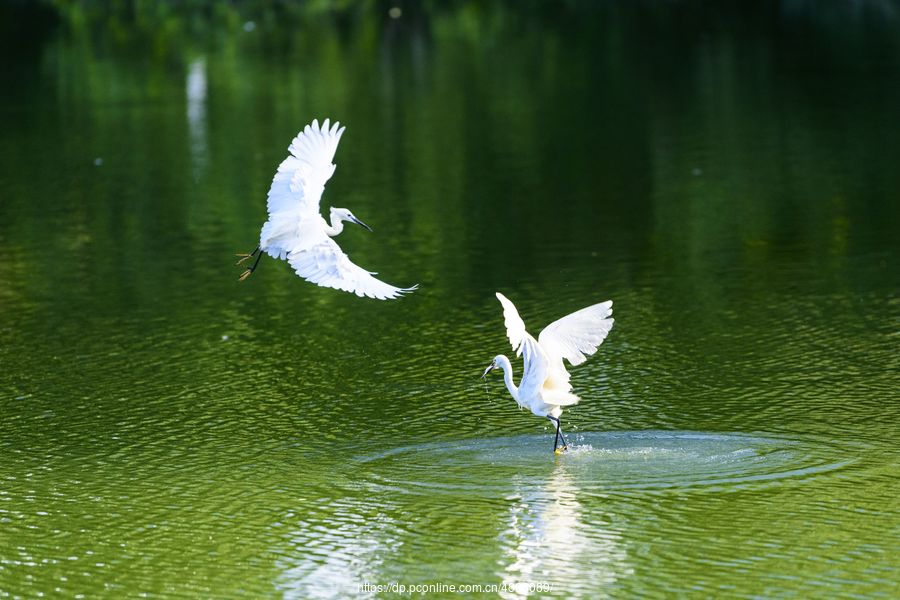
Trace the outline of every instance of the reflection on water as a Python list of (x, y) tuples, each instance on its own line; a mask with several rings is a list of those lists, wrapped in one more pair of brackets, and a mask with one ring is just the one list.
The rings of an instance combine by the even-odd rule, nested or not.
[(194, 177), (195, 181), (199, 181), (202, 175), (208, 159), (206, 111), (207, 99), (207, 84), (206, 61), (201, 57), (193, 60), (189, 66), (186, 85), (187, 103), (187, 117), (191, 143), (191, 155)]
[(635, 570), (629, 564), (621, 533), (606, 526), (601, 519), (586, 524), (578, 498), (580, 491), (578, 483), (566, 470), (566, 465), (561, 462), (556, 465), (543, 487), (536, 489), (528, 484), (515, 497), (510, 509), (508, 529), (501, 535), (500, 540), (507, 563), (502, 581), (506, 585), (503, 598), (524, 598), (536, 593), (540, 584), (577, 581), (582, 594), (572, 593), (570, 597), (597, 597), (599, 590), (607, 590), (621, 577), (631, 576)]
[[(776, 491), (780, 496), (802, 498), (811, 490), (839, 488), (857, 477), (853, 466), (871, 456), (872, 447), (813, 438), (667, 431), (578, 433), (572, 450), (558, 457), (547, 449), (546, 436), (487, 437), (398, 447), (356, 456), (338, 478), (354, 490), (363, 489), (367, 502), (352, 504), (367, 515), (352, 526), (335, 526), (323, 534), (329, 554), (343, 556), (371, 546), (374, 558), (363, 562), (373, 570), (349, 575), (343, 582), (376, 581), (417, 583), (460, 581), (458, 573), (444, 563), (453, 564), (453, 548), (444, 548), (438, 557), (415, 553), (422, 534), (453, 530), (453, 539), (469, 540), (458, 550), (480, 566), (471, 570), (466, 582), (495, 582), (506, 597), (525, 597), (547, 585), (572, 597), (596, 597), (599, 589), (610, 595), (643, 589), (637, 570), (647, 567), (647, 545), (659, 544), (674, 532), (686, 530), (690, 536), (712, 531), (723, 537), (739, 536), (768, 504), (764, 490)], [(662, 552), (651, 559), (655, 580), (680, 590), (684, 568), (679, 551), (666, 545)], [(804, 551), (792, 546), (792, 541), (760, 531), (760, 543), (768, 544), (773, 554), (791, 558)], [(494, 531), (497, 555), (485, 566), (476, 560), (489, 532)], [(492, 517), (502, 519), (485, 522), (476, 517), (489, 506)], [(756, 508), (729, 514), (727, 507), (748, 504)], [(714, 546), (724, 559), (732, 548)], [(306, 532), (303, 545), (320, 533)], [(444, 567), (448, 574), (443, 579), (434, 574)], [(819, 519), (814, 510), (803, 518)]]
[(346, 502), (340, 499), (326, 499), (329, 505), (328, 527), (323, 527), (308, 519), (300, 518), (300, 529), (291, 536), (291, 552), (279, 560), (278, 590), (287, 598), (331, 598), (357, 594), (365, 583), (378, 584), (385, 582), (380, 576), (385, 563), (391, 561), (394, 550), (402, 544), (402, 531), (394, 521), (384, 517), (372, 518), (371, 507), (360, 507), (356, 501)]
[[(898, 596), (897, 523), (898, 255), (900, 23), (894, 1), (832, 5), (767, 1), (725, 7), (715, 2), (406, 4), (396, 19), (383, 3), (228, 3), (205, 9), (194, 3), (32, 3), (0, 4), (0, 61), (15, 83), (0, 90), (0, 365), (0, 591), (16, 596), (338, 597), (355, 594), (360, 584), (552, 582), (554, 597)], [(264, 261), (252, 281), (237, 284), (232, 254), (253, 248), (265, 211), (265, 194), (287, 141), (305, 122), (326, 116), (348, 125), (322, 204), (349, 206), (376, 230), (344, 233), (342, 248), (421, 290), (401, 303), (372, 303), (305, 284), (282, 264)], [(478, 378), (490, 357), (509, 348), (494, 291), (513, 295), (535, 331), (554, 317), (609, 297), (617, 303), (617, 327), (599, 354), (572, 374), (581, 401), (563, 415), (576, 449), (557, 458), (549, 452), (553, 431)]]

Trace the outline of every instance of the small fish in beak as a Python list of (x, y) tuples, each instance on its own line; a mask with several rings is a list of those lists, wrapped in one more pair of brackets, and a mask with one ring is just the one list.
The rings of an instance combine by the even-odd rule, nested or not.
[(485, 379), (489, 372), (496, 368), (495, 364), (492, 362), (485, 370), (481, 378)]

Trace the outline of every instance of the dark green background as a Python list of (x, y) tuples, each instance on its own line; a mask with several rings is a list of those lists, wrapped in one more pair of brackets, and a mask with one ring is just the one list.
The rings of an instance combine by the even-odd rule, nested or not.
[[(384, 2), (229, 2), (7, 2), (0, 10), (0, 412), (0, 592), (27, 597), (58, 590), (69, 596), (329, 597), (356, 593), (358, 584), (550, 582), (557, 597), (897, 596), (900, 544), (897, 484), (900, 166), (900, 10), (896, 2), (407, 2), (394, 20)], [(270, 179), (295, 133), (314, 117), (338, 119), (347, 126), (322, 205), (350, 207), (375, 233), (349, 227), (338, 240), (353, 259), (392, 284), (421, 286), (401, 301), (376, 302), (303, 283), (286, 264), (266, 259), (251, 280), (238, 284), (233, 255), (256, 245)], [(547, 424), (517, 408), (496, 377), (486, 387), (477, 377), (495, 354), (508, 351), (496, 290), (513, 299), (532, 333), (562, 314), (611, 297), (617, 325), (596, 356), (572, 373), (581, 402), (563, 420), (580, 451), (554, 459)]]

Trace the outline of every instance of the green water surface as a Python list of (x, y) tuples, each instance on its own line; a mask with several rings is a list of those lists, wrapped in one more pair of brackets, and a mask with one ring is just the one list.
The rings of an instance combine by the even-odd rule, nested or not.
[[(11, 4), (4, 9), (0, 143), (0, 597), (393, 597), (372, 585), (496, 586), (499, 597), (885, 597), (900, 596), (900, 358), (900, 20), (897, 3), (748, 3), (740, 10), (717, 3), (405, 3), (399, 19), (388, 16), (390, 4), (252, 3), (174, 8), (168, 3), (134, 3), (130, 10), (77, 3)], [(314, 286), (297, 278), (286, 263), (265, 258), (249, 281), (239, 283), (233, 255), (256, 246), (271, 178), (296, 132), (316, 116), (347, 125), (322, 205), (348, 207), (375, 231), (349, 226), (338, 240), (352, 259), (394, 285), (421, 287), (403, 300), (380, 302)], [(582, 402), (562, 415), (574, 450), (555, 458), (550, 424), (518, 409), (498, 378), (478, 379), (494, 354), (509, 352), (496, 290), (512, 298), (533, 334), (561, 315), (607, 298), (614, 300), (615, 327), (597, 354), (571, 373)]]

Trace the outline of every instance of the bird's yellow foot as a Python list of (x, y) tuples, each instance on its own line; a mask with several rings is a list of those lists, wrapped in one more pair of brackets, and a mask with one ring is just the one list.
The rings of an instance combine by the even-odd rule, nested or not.
[(253, 254), (240, 253), (235, 255), (241, 258), (234, 264), (238, 265), (242, 264), (242, 263), (251, 258), (252, 258)]
[(243, 281), (249, 277), (253, 272), (251, 269), (247, 269), (240, 275), (239, 280), (239, 281)]
[(560, 455), (568, 450), (568, 446), (560, 446), (554, 450), (555, 455)]

